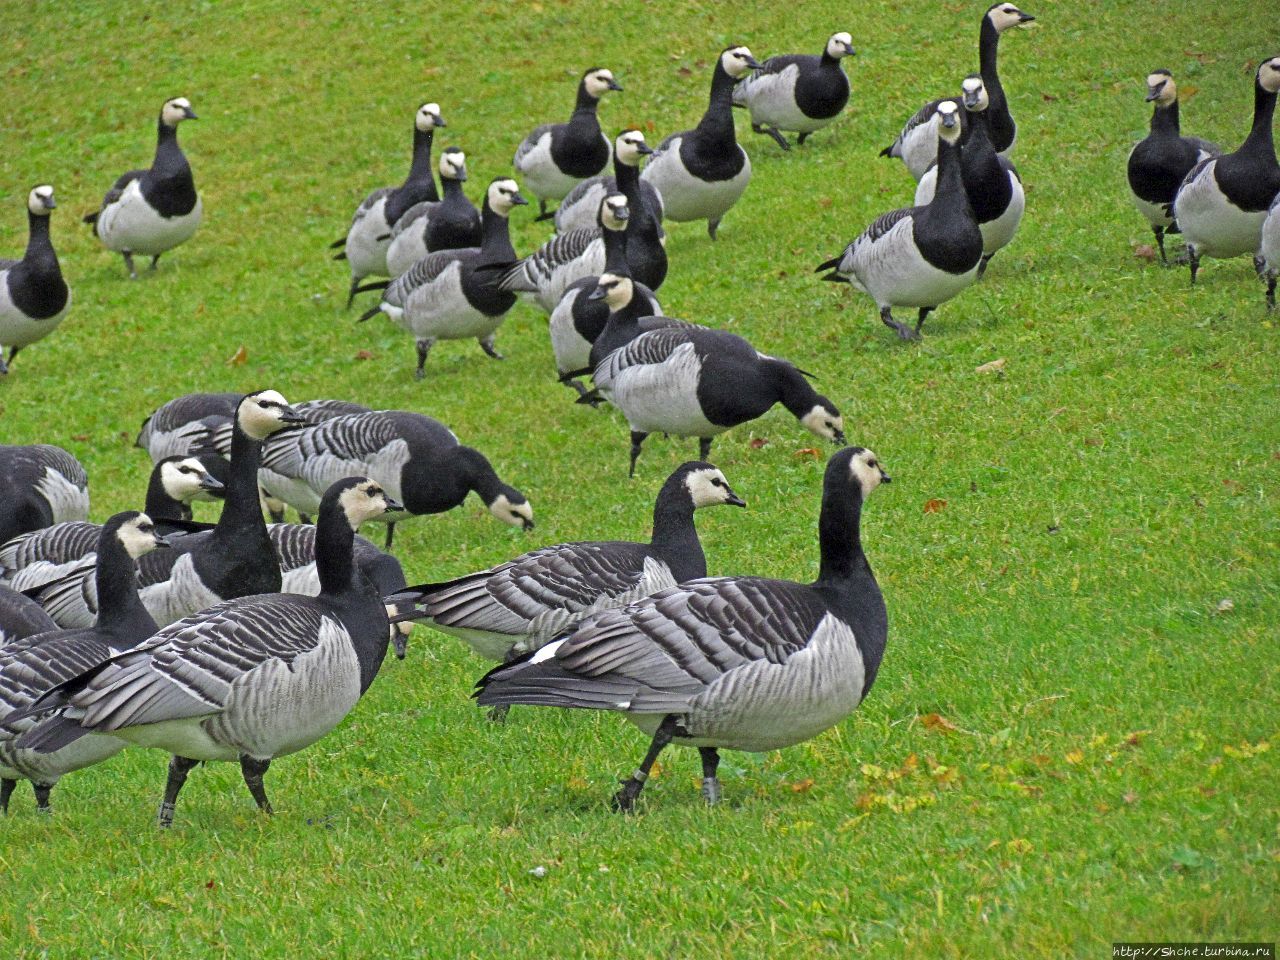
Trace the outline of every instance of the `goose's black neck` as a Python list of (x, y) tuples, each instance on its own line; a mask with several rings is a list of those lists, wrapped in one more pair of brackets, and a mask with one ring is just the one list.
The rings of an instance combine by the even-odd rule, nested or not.
[(177, 127), (172, 127), (160, 121), (158, 125), (157, 145), (151, 169), (152, 174), (160, 178), (172, 178), (184, 175), (190, 179), (190, 166), (178, 143)]
[(143, 604), (138, 592), (136, 563), (119, 539), (116, 526), (105, 529), (100, 537), (97, 550), (96, 583), (98, 599), (98, 613), (97, 626), (127, 637), (131, 645), (151, 636), (158, 628)]
[(488, 505), (498, 497), (502, 490), (503, 485), (491, 464), (485, 456), (475, 449), (459, 444), (454, 450), (453, 457), (459, 468), (458, 472), (466, 488), (462, 495), (467, 491), (473, 491)]
[(1239, 152), (1270, 160), (1272, 165), (1276, 165), (1276, 159), (1272, 128), (1277, 94), (1266, 91), (1260, 82), (1255, 82), (1255, 93), (1254, 116), (1251, 131), (1241, 147)]
[(1179, 104), (1176, 98), (1171, 104), (1167, 105), (1156, 104), (1151, 119), (1150, 130), (1152, 137), (1176, 139), (1180, 136)]
[(265, 539), (267, 534), (259, 497), (258, 472), (261, 456), (261, 443), (247, 435), (240, 426), (238, 417), (234, 420), (230, 449), (230, 458), (225, 503), (215, 528), (214, 535), (242, 537), (246, 530), (258, 530)]
[(582, 78), (578, 86), (574, 110), (570, 122), (577, 119), (581, 122), (586, 122), (588, 117), (594, 119), (597, 114), (599, 100), (588, 92), (586, 84), (586, 78)]
[(693, 520), (694, 506), (685, 484), (687, 474), (681, 473), (668, 479), (660, 491), (654, 506), (651, 548), (667, 565), (678, 583), (706, 576), (706, 560)]
[[(404, 184), (424, 184), (428, 182), (432, 183), (432, 192), (434, 195), (434, 185), (432, 161), (432, 148), (434, 133), (433, 127), (424, 131), (419, 129), (415, 123), (411, 166)], [(436, 195), (426, 199), (437, 200)]]
[(979, 49), (980, 73), (992, 107), (1004, 106), (1005, 96), (998, 74), (998, 53), (1000, 34), (989, 16), (983, 16), (980, 32)]
[(630, 276), (627, 260), (627, 229), (616, 230), (603, 226), (603, 242), (605, 250), (605, 272), (620, 276)]
[(482, 225), (481, 253), (478, 259), (479, 264), (498, 263), (512, 263), (517, 259), (510, 237), (509, 218), (493, 210), (486, 195), (481, 217)]
[(718, 59), (713, 74), (708, 106), (696, 129), (704, 137), (722, 141), (726, 143), (736, 143), (735, 129), (732, 113), (732, 96), (736, 82), (725, 70)]
[(334, 498), (323, 503), (317, 519), (315, 547), (316, 566), (320, 584), (321, 595), (330, 597), (347, 594), (356, 588), (355, 567), (353, 556), (354, 533), (339, 500)]
[(145, 512), (154, 520), (181, 520), (189, 518), (190, 512), (185, 504), (171, 496), (163, 485), (162, 468), (158, 466), (152, 473), (147, 490), (145, 502)]
[(449, 203), (451, 207), (458, 206), (468, 206), (469, 204), (464, 193), (461, 180), (450, 178), (442, 178), (443, 192), (443, 201)]
[(820, 567), (817, 584), (834, 586), (847, 582), (862, 572), (871, 572), (860, 540), (860, 519), (863, 500), (861, 485), (851, 477), (847, 482), (825, 482), (819, 521)]
[(799, 419), (811, 412), (813, 408), (821, 403), (821, 399), (810, 383), (793, 364), (784, 360), (772, 359), (766, 362), (773, 371), (778, 387), (780, 401), (791, 414)]
[(50, 216), (37, 214), (28, 210), (29, 234), (28, 244), (24, 256), (24, 262), (31, 265), (52, 266), (56, 268), (57, 260), (51, 240), (50, 229)]
[[(938, 145), (938, 169), (934, 198), (929, 207), (933, 210), (961, 211), (968, 206), (968, 200), (964, 189), (959, 145), (940, 137)], [(981, 122), (985, 124), (985, 116)]]

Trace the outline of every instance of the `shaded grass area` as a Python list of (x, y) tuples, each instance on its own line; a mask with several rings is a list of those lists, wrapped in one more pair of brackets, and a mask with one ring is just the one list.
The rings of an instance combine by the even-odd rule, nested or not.
[[(724, 805), (706, 811), (697, 796), (697, 757), (670, 751), (636, 818), (610, 815), (604, 801), (643, 751), (643, 738), (616, 717), (516, 709), (505, 727), (488, 724), (464, 695), (486, 666), (450, 639), (421, 630), (335, 735), (274, 766), (267, 780), (279, 815), (260, 820), (231, 764), (195, 770), (169, 835), (151, 828), (166, 760), (134, 751), (58, 785), (53, 819), (37, 819), (24, 789), (0, 830), (0, 940), (20, 957), (289, 955), (294, 942), (351, 956), (634, 955), (802, 955), (1101, 956), (1113, 939), (1272, 939), (1277, 905), (1276, 737), (1280, 428), (1275, 325), (1247, 260), (1208, 263), (1198, 287), (1133, 255), (1151, 236), (1128, 202), (1123, 160), (1146, 126), (1142, 79), (1152, 67), (1171, 68), (1184, 94), (1183, 129), (1234, 147), (1248, 130), (1251, 72), (1274, 25), (1260, 4), (1163, 4), (1027, 2), (1039, 24), (1003, 41), (1002, 72), (1020, 128), (1016, 159), (1029, 195), (1023, 231), (979, 285), (930, 317), (923, 344), (904, 347), (878, 324), (871, 302), (810, 274), (880, 212), (910, 201), (910, 177), (875, 154), (924, 98), (949, 93), (973, 66), (978, 7), (916, 3), (764, 9), (612, 3), (300, 5), (11, 5), (0, 47), (8, 110), (0, 159), (0, 250), (19, 252), (25, 239), (18, 200), (34, 182), (54, 182), (60, 205), (53, 233), (76, 299), (63, 330), (20, 356), (0, 390), (0, 441), (62, 443), (89, 467), (96, 519), (140, 502), (148, 465), (131, 441), (147, 412), (179, 392), (276, 387), (292, 400), (327, 395), (433, 414), (483, 450), (536, 507), (538, 530), (523, 536), (493, 522), (480, 504), (400, 527), (396, 545), (411, 580), (446, 578), (561, 539), (645, 536), (656, 487), (697, 445), (651, 438), (635, 481), (626, 481), (626, 426), (616, 414), (577, 407), (555, 379), (542, 316), (518, 306), (499, 333), (500, 365), (466, 342), (440, 344), (415, 384), (412, 342), (390, 325), (342, 311), (346, 274), (324, 254), (367, 189), (403, 177), (413, 109), (436, 99), (470, 161), (472, 193), (503, 172), (527, 128), (569, 112), (575, 75), (589, 62), (611, 66), (627, 90), (601, 108), (606, 130), (636, 122), (655, 139), (697, 121), (716, 51), (742, 40), (758, 55), (817, 48), (835, 28), (855, 35), (854, 102), (837, 124), (786, 156), (739, 122), (756, 178), (712, 245), (699, 224), (671, 226), (664, 304), (673, 315), (735, 330), (812, 370), (844, 413), (850, 441), (874, 447), (895, 479), (867, 507), (864, 540), (890, 605), (891, 640), (877, 684), (857, 715), (811, 743), (769, 756), (727, 754)], [(717, 440), (712, 456), (751, 508), (698, 516), (711, 570), (809, 578), (816, 568), (814, 524), (822, 463), (796, 423), (781, 410)], [(201, 233), (135, 284), (75, 221), (120, 172), (150, 157), (154, 111), (181, 93), (204, 119), (181, 130), (207, 209)], [(512, 236), (527, 251), (546, 235), (518, 212)], [(1003, 356), (1003, 375), (974, 373)]]

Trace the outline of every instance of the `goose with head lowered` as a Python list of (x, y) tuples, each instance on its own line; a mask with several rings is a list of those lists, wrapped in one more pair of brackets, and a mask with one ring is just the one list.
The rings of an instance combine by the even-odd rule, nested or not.
[(670, 743), (697, 747), (702, 758), (702, 796), (711, 804), (722, 796), (717, 774), (720, 748), (763, 753), (809, 740), (845, 719), (864, 700), (876, 677), (887, 642), (888, 621), (884, 600), (862, 546), (860, 526), (864, 501), (879, 484), (890, 481), (873, 452), (855, 446), (836, 452), (826, 466), (818, 529), (820, 565), (817, 579), (809, 584), (756, 577), (714, 577), (690, 581), (580, 622), (556, 640), (514, 662), (497, 667), (479, 681), (476, 697), (481, 705), (506, 706), (518, 704), (618, 711), (653, 738), (645, 758), (613, 799), (617, 810), (631, 811), (660, 752)]
[(43, 693), (149, 638), (158, 628), (138, 596), (135, 561), (158, 547), (167, 546), (147, 514), (131, 511), (115, 515), (101, 528), (95, 549), (100, 559), (95, 576), (103, 603), (94, 626), (76, 630), (53, 629), (0, 648), (0, 812), (7, 813), (9, 801), (18, 780), (27, 779), (33, 784), (39, 809), (48, 813), (50, 790), (62, 775), (108, 759), (126, 746), (125, 741), (109, 736), (91, 735), (50, 753), (21, 748), (16, 741), (40, 722), (40, 713), (21, 719), (6, 719), (16, 712), (29, 708)]
[(610, 70), (595, 66), (584, 73), (578, 85), (575, 108), (568, 122), (538, 126), (522, 141), (514, 156), (513, 165), (528, 188), (539, 201), (539, 221), (552, 217), (546, 210), (547, 201), (563, 199), (579, 181), (599, 174), (607, 165), (611, 146), (600, 128), (597, 111), (600, 100), (608, 92), (622, 90)]
[(416, 379), (424, 379), (427, 356), (437, 340), (476, 339), (484, 352), (494, 359), (504, 359), (495, 348), (496, 331), (515, 302), (517, 296), (501, 287), (503, 272), (517, 260), (510, 239), (509, 217), (515, 206), (527, 204), (514, 180), (498, 177), (488, 187), (482, 213), (482, 237), (480, 246), (432, 253), (416, 262), (408, 271), (385, 286), (380, 303), (360, 316), (362, 322), (382, 313), (415, 338), (417, 354)]
[(141, 746), (161, 749), (173, 755), (158, 822), (170, 826), (177, 798), (190, 770), (201, 761), (239, 761), (246, 785), (261, 811), (272, 813), (262, 780), (273, 759), (301, 750), (328, 734), (351, 710), (376, 677), (389, 645), (389, 620), (378, 589), (356, 570), (351, 547), (358, 525), (399, 507), (377, 484), (365, 478), (347, 478), (326, 491), (317, 520), (317, 556), (321, 589), (316, 597), (272, 593), (225, 601), (166, 627), (144, 643), (61, 682), (15, 717), (38, 717), (53, 711), (19, 738), (16, 745), (44, 754), (68, 748), (88, 734), (108, 734)]
[[(70, 291), (62, 275), (59, 262), (50, 238), (50, 215), (56, 204), (52, 185), (38, 185), (27, 196), (27, 209), (29, 234), (27, 247), (22, 260), (0, 259), (0, 375), (6, 374), (18, 351), (50, 335), (63, 320), (70, 301)], [(7, 360), (2, 351), (7, 347), (9, 352)]]
[(714, 240), (722, 218), (744, 193), (751, 179), (751, 164), (746, 151), (737, 143), (732, 112), (733, 89), (750, 71), (761, 67), (746, 46), (727, 47), (718, 58), (713, 72), (709, 104), (697, 127), (669, 135), (661, 142), (641, 173), (642, 179), (656, 187), (663, 201), (665, 218), (678, 222), (707, 220), (709, 237)]
[(1192, 168), (1199, 162), (1221, 154), (1221, 148), (1209, 141), (1181, 135), (1177, 86), (1169, 70), (1157, 69), (1147, 76), (1147, 102), (1154, 102), (1149, 135), (1131, 150), (1127, 163), (1127, 175), (1132, 201), (1149, 223), (1156, 239), (1162, 263), (1168, 264), (1164, 242), (1166, 232), (1179, 232), (1169, 210), (1179, 187)]
[(1261, 230), (1271, 204), (1280, 191), (1280, 166), (1277, 162), (1272, 127), (1277, 95), (1280, 90), (1280, 55), (1263, 60), (1255, 71), (1253, 124), (1249, 134), (1239, 149), (1231, 153), (1201, 161), (1187, 175), (1176, 194), (1171, 211), (1186, 241), (1190, 267), (1191, 283), (1195, 283), (1201, 259), (1205, 257), (1226, 258), (1257, 253), (1261, 244)]
[(388, 275), (397, 278), (430, 252), (477, 247), (482, 243), (482, 214), (465, 195), (462, 185), (467, 179), (465, 154), (455, 146), (442, 151), (439, 167), (443, 196), (440, 201), (424, 201), (414, 205), (396, 221), (392, 229), (387, 254)]
[[(1006, 157), (1013, 148), (1016, 138), (1016, 128), (999, 75), (997, 62), (1000, 37), (1009, 29), (1022, 26), (1037, 19), (1009, 2), (996, 2), (985, 12), (980, 27), (979, 49), (980, 75), (986, 88), (990, 102), (988, 118), (990, 138), (998, 153)], [(910, 118), (893, 144), (881, 151), (880, 156), (900, 158), (915, 179), (919, 180), (937, 156), (937, 109), (942, 100), (934, 100), (925, 104)], [(951, 98), (958, 109), (961, 105), (959, 98)]]
[(415, 113), (412, 160), (409, 172), (404, 182), (397, 187), (383, 187), (371, 192), (356, 209), (346, 236), (330, 244), (330, 249), (343, 248), (334, 258), (348, 260), (351, 276), (347, 306), (351, 305), (363, 278), (372, 275), (388, 275), (387, 255), (393, 226), (415, 204), (425, 201), (438, 201), (439, 197), (433, 177), (431, 150), (435, 129), (447, 126), (436, 103), (425, 103)]
[(37, 602), (6, 586), (0, 586), (0, 649), (8, 644), (26, 637), (58, 629), (57, 625)]
[(482, 657), (505, 661), (532, 652), (592, 614), (628, 603), (685, 581), (706, 576), (706, 561), (693, 519), (695, 509), (721, 504), (745, 507), (745, 501), (736, 495), (719, 469), (707, 462), (687, 462), (675, 470), (660, 489), (654, 508), (651, 542), (614, 541), (566, 543), (541, 548), (490, 569), (441, 583), (415, 585), (385, 599), (400, 610), (397, 619), (424, 622), (440, 631), (458, 637)]
[(72, 454), (55, 445), (37, 444), (33, 445), (0, 445), (0, 543), (7, 542), (19, 534), (48, 527), (64, 521), (87, 519), (89, 510), (88, 477), (83, 467)]
[[(983, 253), (983, 238), (966, 192), (961, 172), (959, 111), (954, 102), (946, 99), (938, 104), (938, 170), (935, 193), (928, 205), (902, 208), (881, 215), (836, 257), (818, 266), (817, 271), (831, 271), (822, 279), (848, 283), (871, 296), (879, 308), (881, 320), (903, 339), (916, 339), (929, 312), (975, 283)], [(914, 330), (892, 318), (893, 307), (915, 307), (920, 310)]]
[(598, 224), (598, 213), (601, 201), (608, 195), (622, 193), (633, 208), (633, 217), (641, 209), (632, 190), (633, 184), (643, 198), (645, 210), (655, 223), (660, 225), (663, 215), (662, 199), (656, 188), (640, 179), (640, 166), (645, 156), (652, 155), (653, 151), (646, 143), (643, 132), (633, 127), (620, 132), (614, 142), (614, 176), (600, 175), (581, 182), (565, 197), (556, 209), (554, 220), (557, 233), (566, 233), (578, 229), (589, 229)]
[(403, 506), (377, 518), (388, 525), (386, 547), (391, 547), (395, 522), (411, 516), (440, 513), (459, 506), (472, 490), (478, 494), (495, 518), (526, 530), (533, 527), (533, 510), (524, 494), (501, 481), (488, 459), (479, 451), (461, 444), (453, 433), (440, 422), (422, 414), (392, 410), (336, 418), (281, 435), (266, 448), (260, 477), (268, 492), (305, 514), (314, 512), (325, 490), (340, 479), (357, 475), (369, 475)]
[(830, 35), (821, 55), (790, 54), (771, 57), (742, 81), (733, 91), (733, 106), (747, 108), (751, 116), (753, 132), (771, 136), (783, 150), (791, 150), (783, 131), (798, 133), (797, 145), (802, 145), (808, 136), (831, 123), (847, 105), (850, 91), (849, 80), (842, 67), (842, 58), (856, 54), (850, 33), (841, 31)]
[[(962, 101), (968, 116), (968, 124), (961, 136), (960, 166), (962, 183), (982, 235), (983, 249), (977, 276), (981, 279), (992, 257), (1012, 240), (1020, 224), (1025, 206), (1025, 195), (1020, 178), (1014, 165), (996, 152), (989, 138), (987, 119), (989, 100), (981, 77), (973, 73), (962, 82)], [(917, 186), (914, 202), (917, 207), (927, 206), (936, 192), (938, 171), (936, 163), (924, 174)]]
[(180, 122), (197, 118), (187, 98), (180, 97), (165, 101), (159, 116), (157, 145), (151, 168), (123, 173), (105, 195), (100, 210), (83, 217), (106, 248), (121, 254), (132, 279), (137, 276), (133, 260), (135, 254), (151, 257), (151, 270), (155, 269), (160, 256), (191, 239), (202, 221), (202, 201), (196, 190), (190, 165), (178, 142), (177, 133)]

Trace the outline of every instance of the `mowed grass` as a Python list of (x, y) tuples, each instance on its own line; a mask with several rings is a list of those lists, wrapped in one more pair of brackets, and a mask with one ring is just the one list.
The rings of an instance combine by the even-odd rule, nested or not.
[[(22, 787), (0, 832), (0, 941), (12, 957), (296, 956), (303, 946), (335, 956), (743, 956), (1099, 957), (1113, 940), (1274, 939), (1280, 842), (1275, 801), (1280, 443), (1276, 329), (1248, 260), (1207, 263), (1199, 287), (1134, 255), (1151, 236), (1127, 199), (1124, 158), (1148, 124), (1142, 79), (1155, 66), (1172, 69), (1184, 93), (1183, 129), (1235, 147), (1249, 128), (1253, 65), (1277, 50), (1266, 3), (1171, 4), (1026, 1), (1039, 21), (1001, 46), (1029, 209), (1021, 233), (980, 284), (930, 318), (923, 343), (903, 345), (878, 323), (870, 301), (811, 274), (881, 212), (910, 202), (913, 184), (901, 164), (875, 158), (924, 98), (951, 92), (974, 66), (979, 2), (761, 5), (580, 3), (123, 4), (7, 4), (0, 44), (6, 120), (0, 138), (0, 250), (15, 256), (26, 241), (22, 197), (38, 181), (58, 189), (54, 237), (76, 300), (61, 331), (21, 355), (0, 390), (0, 441), (61, 443), (88, 466), (96, 519), (141, 503), (149, 462), (131, 443), (145, 414), (186, 391), (277, 388), (290, 398), (341, 397), (440, 417), (533, 500), (539, 527), (525, 536), (493, 522), (479, 503), (400, 527), (397, 549), (411, 581), (447, 578), (558, 540), (645, 536), (657, 486), (697, 445), (652, 437), (630, 482), (622, 418), (576, 406), (554, 377), (543, 317), (520, 305), (498, 335), (506, 363), (489, 361), (471, 341), (438, 345), (417, 384), (411, 340), (380, 318), (360, 326), (342, 304), (348, 275), (325, 252), (367, 190), (403, 178), (413, 109), (437, 99), (450, 126), (436, 142), (466, 149), (476, 198), (533, 124), (566, 117), (581, 68), (608, 64), (627, 90), (601, 107), (607, 131), (638, 123), (656, 140), (701, 115), (714, 56), (728, 42), (747, 42), (757, 56), (818, 49), (833, 29), (854, 33), (853, 102), (840, 121), (788, 155), (738, 122), (755, 167), (753, 184), (712, 245), (700, 224), (670, 225), (667, 312), (733, 330), (819, 374), (854, 442), (875, 448), (895, 480), (868, 503), (863, 536), (891, 611), (890, 643), (875, 687), (856, 715), (812, 742), (769, 756), (727, 754), (724, 804), (707, 810), (698, 798), (696, 754), (669, 750), (635, 817), (614, 816), (605, 802), (646, 741), (620, 717), (517, 708), (504, 727), (488, 723), (466, 696), (487, 665), (451, 639), (421, 629), (336, 733), (270, 770), (275, 818), (258, 816), (233, 764), (194, 772), (169, 833), (153, 827), (167, 758), (138, 750), (62, 781), (45, 820)], [(751, 508), (698, 516), (711, 572), (811, 578), (823, 451), (781, 409), (716, 441), (713, 457)], [(134, 284), (78, 221), (120, 171), (148, 162), (161, 100), (188, 95), (202, 119), (181, 129), (207, 212), (199, 235)], [(513, 220), (517, 249), (529, 250), (548, 233), (523, 210)], [(1004, 357), (1002, 375), (974, 370)]]

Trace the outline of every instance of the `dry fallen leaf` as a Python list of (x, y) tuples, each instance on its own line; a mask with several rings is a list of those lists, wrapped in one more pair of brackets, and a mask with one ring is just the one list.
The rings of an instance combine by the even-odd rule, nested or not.
[(362, 349), (357, 352), (354, 358), (359, 361), (365, 361), (373, 359), (373, 355), (370, 351)]
[(1065, 753), (1065, 758), (1068, 763), (1075, 765), (1082, 763), (1084, 759), (1083, 750), (1075, 749)]
[(1123, 796), (1124, 803), (1131, 805), (1137, 801), (1138, 797), (1134, 792), (1126, 792)]
[(749, 442), (749, 446), (753, 449), (760, 449), (768, 444), (768, 440), (764, 438), (754, 438)]
[(226, 361), (226, 365), (233, 366), (239, 366), (244, 365), (247, 361), (248, 355), (247, 348), (242, 344), (231, 357)]
[(90, 434), (78, 434), (72, 435), (72, 440), (79, 442), (84, 442), (90, 440)]
[(1004, 357), (982, 364), (975, 368), (975, 373), (1002, 373), (1007, 361)]
[(920, 716), (921, 725), (927, 729), (934, 730), (945, 733), (950, 733), (959, 729), (950, 720), (937, 713), (931, 713)]
[(811, 777), (789, 785), (793, 793), (804, 793), (809, 791), (814, 785), (814, 781)]
[(1010, 852), (1022, 855), (1029, 853), (1034, 848), (1030, 841), (1024, 838), (1018, 838), (1008, 841), (1005, 845)]
[(1149, 262), (1153, 262), (1157, 258), (1157, 253), (1154, 247), (1149, 244), (1137, 244), (1134, 249), (1134, 254), (1135, 258)]
[(801, 448), (796, 451), (795, 455), (798, 457), (803, 457), (805, 456), (815, 458), (815, 459), (820, 458), (820, 451), (815, 448)]
[(929, 514), (942, 512), (947, 505), (947, 500), (934, 498), (925, 502), (923, 509), (924, 513)]

